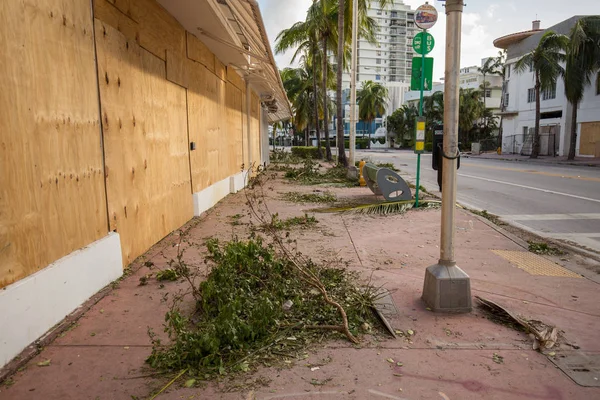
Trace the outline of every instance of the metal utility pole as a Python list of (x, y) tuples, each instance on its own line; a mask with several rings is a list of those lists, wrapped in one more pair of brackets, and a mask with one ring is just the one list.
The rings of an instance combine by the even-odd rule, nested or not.
[(350, 110), (350, 126), (349, 149), (349, 157), (348, 164), (350, 168), (355, 168), (355, 154), (356, 132), (356, 82), (358, 51), (358, 0), (353, 0), (352, 35), (352, 45), (351, 76), (350, 91), (351, 89)]
[(433, 311), (458, 313), (471, 311), (472, 307), (470, 284), (470, 277), (456, 265), (454, 250), (455, 228), (455, 211), (457, 184), (458, 132), (459, 106), (459, 79), (462, 13), (464, 6), (464, 0), (446, 0), (446, 47), (445, 70), (444, 113), (443, 162), (443, 179), (440, 257), (438, 264), (428, 267), (425, 276), (424, 288), (422, 297), (424, 301)]

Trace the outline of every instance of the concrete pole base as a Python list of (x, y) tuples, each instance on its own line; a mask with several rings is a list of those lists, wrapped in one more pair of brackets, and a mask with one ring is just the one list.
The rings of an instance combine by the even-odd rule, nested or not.
[(428, 267), (426, 271), (422, 299), (431, 310), (435, 312), (452, 313), (467, 313), (472, 311), (472, 304), (470, 284), (470, 278), (465, 272), (455, 265), (451, 266), (437, 264)]
[(348, 167), (347, 176), (348, 179), (353, 180), (358, 180), (359, 178), (359, 172), (357, 167), (353, 165), (352, 165)]

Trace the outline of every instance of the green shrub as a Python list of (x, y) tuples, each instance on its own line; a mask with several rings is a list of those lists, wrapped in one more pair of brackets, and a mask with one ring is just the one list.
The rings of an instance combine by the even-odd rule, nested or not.
[(308, 158), (317, 158), (318, 152), (318, 148), (313, 146), (296, 146), (291, 148), (291, 151), (292, 155), (303, 158), (307, 159)]
[(425, 145), (425, 151), (430, 152), (431, 152), (433, 147), (433, 143), (429, 142), (426, 142)]

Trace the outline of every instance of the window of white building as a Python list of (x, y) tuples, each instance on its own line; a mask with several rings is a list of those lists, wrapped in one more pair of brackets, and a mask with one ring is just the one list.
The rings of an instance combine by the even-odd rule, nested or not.
[(556, 99), (556, 85), (551, 86), (553, 87), (544, 90), (542, 94), (542, 100)]
[(504, 106), (508, 106), (509, 104), (509, 93), (505, 93), (504, 102)]
[(529, 90), (528, 88), (528, 97), (527, 102), (530, 103), (535, 102), (536, 100), (535, 94), (535, 90), (534, 88), (530, 88)]
[(492, 90), (490, 89), (486, 89), (485, 92), (485, 97), (487, 98), (491, 98), (491, 94)]

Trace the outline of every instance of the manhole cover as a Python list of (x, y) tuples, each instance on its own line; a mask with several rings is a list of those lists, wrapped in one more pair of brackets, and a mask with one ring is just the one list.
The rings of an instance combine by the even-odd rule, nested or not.
[(559, 368), (578, 384), (587, 387), (600, 387), (600, 354), (593, 354), (577, 352), (558, 353), (555, 357), (550, 357), (550, 360)]

